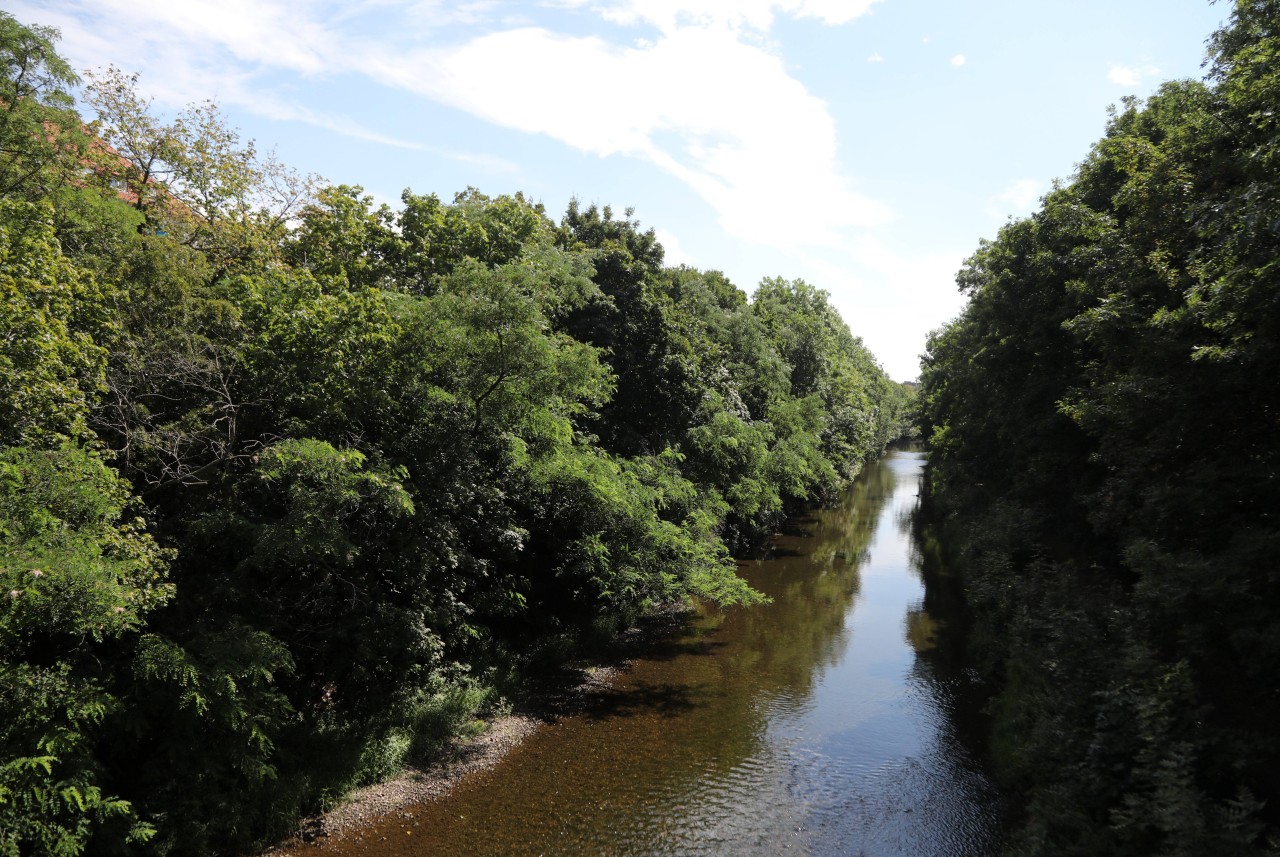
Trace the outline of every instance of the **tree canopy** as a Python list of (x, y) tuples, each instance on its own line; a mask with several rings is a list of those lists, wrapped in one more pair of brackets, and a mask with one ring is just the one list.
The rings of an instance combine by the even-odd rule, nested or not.
[(1280, 5), (1239, 0), (1229, 24), (1211, 39), (1209, 81), (1169, 81), (1145, 102), (1126, 100), (1074, 175), (1044, 197), (1038, 213), (1006, 226), (970, 258), (958, 279), (970, 302), (959, 318), (931, 336), (922, 377), (923, 430), (929, 442), (931, 500), (956, 540), (986, 673), (997, 682), (995, 740), (1003, 773), (1020, 802), (1020, 826), (1009, 851), (1019, 854), (1271, 854), (1278, 827), (1276, 614), (1280, 446), (1276, 442), (1280, 401), (1271, 379), (1280, 367), (1280, 283), (1275, 250), (1280, 234), (1280, 192), (1276, 172)]
[(627, 213), (572, 203), (559, 222), (521, 193), (490, 196), (470, 187), (449, 200), (405, 190), (399, 207), (375, 206), (362, 189), (298, 176), (241, 136), (208, 101), (166, 119), (139, 92), (135, 77), (113, 68), (91, 75), (83, 96), (97, 116), (80, 117), (69, 95), (77, 79), (56, 52), (57, 32), (0, 15), (0, 524), (0, 854), (243, 854), (335, 795), (430, 754), (433, 742), (536, 672), (622, 629), (653, 606), (697, 597), (728, 605), (761, 599), (736, 575), (731, 553), (761, 544), (790, 510), (825, 499), (902, 431), (907, 400), (813, 285), (766, 279), (752, 300), (718, 272), (666, 266), (656, 236)]

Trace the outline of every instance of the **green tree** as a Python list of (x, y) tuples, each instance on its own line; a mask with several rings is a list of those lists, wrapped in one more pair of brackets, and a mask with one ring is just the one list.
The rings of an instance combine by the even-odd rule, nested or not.
[(970, 300), (961, 317), (931, 337), (923, 374), (922, 413), (931, 444), (931, 500), (956, 533), (985, 669), (1000, 682), (995, 729), (1000, 768), (1024, 809), (1012, 853), (1263, 854), (1275, 843), (1274, 700), (1261, 691), (1279, 662), (1271, 638), (1278, 579), (1270, 558), (1280, 538), (1271, 510), (1280, 503), (1274, 435), (1275, 390), (1257, 381), (1278, 369), (1274, 243), (1278, 193), (1272, 169), (1278, 10), (1274, 3), (1241, 2), (1211, 44), (1212, 82), (1168, 82), (1146, 102), (1126, 101), (1071, 181), (1054, 189), (1034, 216), (1007, 226), (969, 261), (959, 279)]
[(131, 499), (126, 488), (97, 456), (67, 442), (42, 452), (19, 447), (0, 451), (0, 581), (4, 602), (0, 612), (0, 791), (0, 853), (80, 854), (96, 831), (115, 828), (127, 841), (145, 841), (155, 830), (138, 819), (129, 803), (104, 791), (100, 745), (113, 739), (103, 726), (107, 717), (120, 707), (112, 666), (128, 636), (142, 628), (148, 615), (173, 595), (164, 578), (165, 554), (146, 533), (141, 521), (124, 517)]
[(395, 233), (396, 216), (385, 203), (376, 210), (371, 210), (372, 198), (363, 194), (363, 188), (342, 185), (323, 188), (317, 192), (315, 201), (298, 212), (298, 225), (285, 239), (285, 256), (293, 265), (308, 270), (322, 282), (340, 279), (348, 286), (358, 288), (369, 286), (397, 288), (397, 262), (404, 253), (403, 240)]
[(283, 238), (288, 219), (309, 203), (319, 179), (301, 175), (279, 163), (273, 155), (260, 156), (253, 140), (243, 141), (212, 100), (189, 105), (168, 123), (154, 113), (151, 100), (138, 93), (138, 78), (113, 66), (91, 75), (84, 97), (98, 115), (93, 128), (110, 147), (99, 155), (99, 170), (118, 176), (127, 186), (127, 196), (144, 219), (140, 231), (164, 233), (204, 252), (222, 274), (244, 265), (262, 265), (274, 257)]
[(550, 224), (541, 205), (535, 205), (520, 194), (491, 198), (474, 188), (455, 194), (453, 204), (444, 204), (435, 194), (417, 195), (406, 189), (402, 196), (404, 207), (397, 220), (402, 243), (397, 247), (396, 264), (398, 284), (406, 291), (427, 295), (433, 294), (440, 278), (446, 276), (466, 258), (493, 267), (512, 262), (538, 238), (550, 236)]
[(752, 312), (760, 319), (780, 356), (790, 368), (790, 395), (798, 400), (811, 395), (820, 397), (826, 421), (817, 431), (821, 436), (823, 452), (845, 480), (858, 472), (865, 460), (880, 453), (889, 439), (881, 427), (893, 424), (893, 416), (886, 400), (885, 374), (829, 302), (827, 294), (802, 281), (767, 278), (762, 281), (752, 300)]
[(60, 35), (54, 27), (23, 26), (7, 12), (0, 12), (0, 195), (20, 194), (32, 199), (50, 193), (60, 185), (80, 178), (89, 141), (73, 108), (74, 102), (69, 89), (80, 82), (68, 64), (56, 52), (55, 45)]
[(113, 327), (109, 310), (111, 293), (63, 255), (54, 234), (51, 209), (46, 205), (7, 198), (0, 199), (0, 329), (6, 331), (0, 339), (0, 445), (31, 443), (41, 445), (55, 442), (58, 437), (87, 438), (87, 416), (96, 397), (104, 390), (105, 342), (109, 342)]

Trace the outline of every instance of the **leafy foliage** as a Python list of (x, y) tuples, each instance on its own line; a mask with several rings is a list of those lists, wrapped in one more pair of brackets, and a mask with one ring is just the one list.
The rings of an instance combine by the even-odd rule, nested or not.
[(80, 81), (73, 70), (56, 52), (55, 44), (60, 34), (55, 28), (41, 26), (24, 26), (6, 12), (0, 12), (0, 195), (34, 199), (54, 193), (59, 185), (80, 176), (80, 161), (90, 144), (78, 118), (70, 108), (74, 102), (69, 89)]
[(931, 337), (923, 375), (922, 423), (932, 449), (930, 480), (934, 503), (960, 542), (987, 671), (1002, 682), (996, 738), (1006, 776), (1026, 802), (1013, 854), (1269, 854), (1277, 836), (1276, 649), (1271, 639), (1278, 583), (1271, 556), (1280, 540), (1275, 388), (1263, 381), (1278, 369), (1276, 253), (1280, 197), (1274, 177), (1277, 26), (1280, 12), (1274, 3), (1241, 1), (1211, 45), (1212, 83), (1168, 82), (1144, 104), (1126, 101), (1071, 182), (1053, 189), (1034, 216), (1008, 225), (968, 261), (958, 280), (971, 299), (962, 317)]
[(0, 327), (6, 332), (0, 342), (0, 444), (45, 443), (58, 436), (84, 437), (90, 401), (103, 388), (106, 351), (103, 345), (111, 340), (107, 302), (109, 291), (98, 286), (92, 277), (63, 255), (55, 238), (48, 206), (15, 199), (0, 199)]
[(574, 201), (558, 224), (521, 193), (491, 197), (471, 187), (449, 201), (405, 190), (400, 208), (377, 206), (356, 186), (321, 187), (261, 154), (206, 101), (165, 119), (138, 92), (136, 78), (113, 68), (91, 75), (84, 96), (98, 118), (85, 124), (66, 92), (76, 80), (53, 49), (56, 32), (0, 17), (0, 430), (0, 747), (0, 854), (243, 853), (351, 788), (428, 757), (452, 732), (472, 729), (476, 713), (498, 705), (495, 676), (528, 677), (660, 604), (695, 597), (750, 605), (761, 598), (737, 576), (729, 551), (757, 546), (798, 503), (820, 501), (900, 433), (906, 400), (813, 286), (767, 280), (753, 302), (719, 272), (667, 267), (652, 229)]
[(16, 855), (28, 849), (51, 854), (80, 854), (98, 824), (123, 824), (127, 840), (146, 840), (154, 830), (136, 819), (130, 804), (103, 791), (99, 759), (104, 720), (120, 703), (109, 690), (113, 677), (103, 664), (119, 647), (121, 638), (142, 626), (148, 615), (173, 594), (163, 579), (164, 556), (138, 520), (122, 521), (129, 494), (116, 475), (99, 458), (68, 442), (55, 449), (39, 451), (17, 446), (0, 451), (0, 643), (0, 837), (0, 853)]

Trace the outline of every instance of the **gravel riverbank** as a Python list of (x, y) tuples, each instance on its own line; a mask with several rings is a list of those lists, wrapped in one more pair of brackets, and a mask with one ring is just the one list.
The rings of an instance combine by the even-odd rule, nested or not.
[(359, 836), (373, 822), (395, 815), (408, 820), (414, 817), (414, 807), (441, 799), (469, 774), (495, 766), (512, 749), (544, 725), (584, 709), (596, 695), (608, 690), (616, 678), (650, 645), (676, 632), (689, 616), (685, 608), (673, 606), (659, 611), (623, 635), (613, 657), (603, 664), (565, 671), (560, 677), (545, 684), (513, 713), (493, 718), (482, 733), (473, 738), (456, 741), (443, 755), (441, 762), (426, 768), (408, 768), (396, 778), (356, 790), (331, 811), (302, 820), (295, 835), (259, 853), (257, 857), (296, 857), (303, 854), (323, 854), (328, 844)]

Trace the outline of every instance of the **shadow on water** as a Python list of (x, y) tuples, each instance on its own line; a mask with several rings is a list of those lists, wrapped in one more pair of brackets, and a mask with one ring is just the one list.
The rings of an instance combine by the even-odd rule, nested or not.
[(673, 717), (692, 708), (694, 704), (691, 691), (687, 686), (667, 683), (634, 686), (623, 689), (611, 689), (592, 694), (584, 701), (582, 715), (595, 720), (599, 720), (640, 714)]
[(671, 641), (664, 641), (644, 648), (641, 657), (647, 660), (669, 660), (684, 656), (708, 656), (716, 654), (725, 644), (720, 640), (694, 637)]
[(927, 593), (922, 579), (934, 574), (910, 527), (924, 457), (918, 452), (896, 452), (870, 467), (835, 504), (794, 520), (764, 557), (739, 562), (740, 573), (774, 600), (754, 608), (700, 608), (687, 627), (658, 643), (611, 687), (579, 701), (572, 713), (544, 726), (494, 768), (468, 777), (443, 800), (413, 809), (412, 828), (402, 818), (388, 818), (351, 845), (327, 849), (328, 853), (374, 855), (777, 855), (987, 855), (995, 851), (999, 821), (995, 792), (985, 776), (972, 734), (978, 690), (948, 641), (947, 594)]

